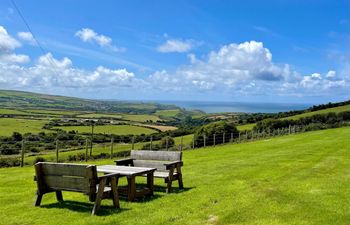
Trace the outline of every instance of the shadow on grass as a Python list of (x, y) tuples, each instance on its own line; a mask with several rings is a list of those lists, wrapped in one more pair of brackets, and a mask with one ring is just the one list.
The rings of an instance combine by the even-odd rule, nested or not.
[[(78, 212), (83, 212), (89, 214), (91, 214), (92, 208), (93, 210), (93, 203), (79, 202), (75, 201), (65, 200), (65, 201), (42, 205), (39, 207), (44, 208), (50, 209), (53, 208), (62, 208), (67, 209)], [(119, 209), (114, 208), (113, 206), (107, 206), (102, 203), (100, 208), (97, 214), (97, 216), (105, 216), (117, 213), (121, 213), (121, 212), (129, 210), (128, 208), (123, 208), (123, 206)]]
[[(175, 194), (189, 191), (190, 190), (196, 188), (194, 187), (184, 187), (183, 189), (179, 189), (179, 188), (175, 186), (175, 187), (173, 186), (171, 190), (171, 193), (169, 194)], [(166, 193), (166, 186), (158, 185), (154, 185), (154, 190), (158, 192), (161, 192)]]

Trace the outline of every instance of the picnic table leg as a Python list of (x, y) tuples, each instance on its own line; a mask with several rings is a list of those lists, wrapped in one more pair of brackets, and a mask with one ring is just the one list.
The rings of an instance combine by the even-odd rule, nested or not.
[(62, 191), (56, 191), (56, 197), (57, 201), (63, 201)]
[(147, 187), (148, 187), (150, 191), (149, 195), (153, 195), (154, 193), (153, 194), (154, 190), (154, 172), (150, 172), (152, 173), (148, 173), (147, 176)]
[(120, 208), (119, 201), (119, 197), (117, 188), (118, 184), (118, 178), (114, 177), (111, 178), (111, 182), (112, 194), (113, 204), (115, 208)]
[(128, 195), (128, 201), (133, 201), (135, 199), (136, 189), (135, 180), (135, 176), (127, 176), (128, 186), (128, 191), (127, 189)]

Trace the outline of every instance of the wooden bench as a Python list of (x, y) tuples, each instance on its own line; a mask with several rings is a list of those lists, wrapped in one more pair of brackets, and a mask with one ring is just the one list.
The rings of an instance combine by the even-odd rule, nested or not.
[[(100, 205), (102, 199), (112, 197), (113, 203), (115, 208), (119, 208), (119, 198), (117, 189), (119, 174), (110, 174), (98, 177), (96, 167), (95, 165), (88, 165), (74, 164), (58, 163), (40, 162), (35, 164), (35, 172), (36, 174), (35, 179), (37, 182), (37, 198), (34, 206), (40, 206), (41, 201), (44, 194), (52, 192), (56, 192), (56, 197), (58, 201), (63, 201), (62, 191), (67, 191), (80, 192), (88, 195), (91, 202), (95, 202), (92, 211), (92, 215), (94, 215), (98, 212)], [(106, 185), (110, 182), (110, 187)]]
[(154, 177), (158, 178), (162, 178), (167, 184), (166, 192), (169, 193), (171, 192), (172, 182), (178, 180), (179, 188), (183, 190), (183, 185), (181, 167), (183, 166), (182, 157), (182, 152), (168, 151), (152, 151), (136, 150), (132, 150), (129, 158), (115, 161), (117, 166), (118, 165), (130, 166), (139, 167), (154, 168), (158, 169), (154, 173)]

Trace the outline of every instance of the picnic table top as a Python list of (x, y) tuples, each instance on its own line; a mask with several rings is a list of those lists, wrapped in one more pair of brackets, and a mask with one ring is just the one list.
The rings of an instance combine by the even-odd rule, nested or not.
[(104, 165), (100, 166), (97, 166), (97, 172), (106, 173), (118, 173), (121, 175), (130, 176), (134, 176), (138, 175), (147, 174), (155, 171), (157, 169), (155, 168), (137, 167), (124, 166), (108, 165)]

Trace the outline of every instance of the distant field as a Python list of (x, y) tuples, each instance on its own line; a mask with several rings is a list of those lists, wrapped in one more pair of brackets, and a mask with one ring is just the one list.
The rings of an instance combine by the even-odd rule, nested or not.
[(171, 117), (175, 117), (180, 111), (179, 109), (175, 109), (173, 110), (160, 110), (156, 111), (156, 113), (155, 114), (159, 116), (171, 118)]
[(0, 109), (0, 114), (7, 115), (28, 115), (32, 113), (30, 113), (18, 110), (10, 109)]
[(35, 109), (27, 109), (29, 110), (24, 110), (27, 112), (37, 114), (44, 114), (61, 115), (73, 115), (81, 113), (81, 112), (74, 111), (56, 110), (51, 110)]
[(138, 122), (145, 122), (151, 120), (154, 122), (159, 121), (157, 120), (161, 120), (158, 116), (154, 115), (136, 115), (124, 114), (120, 114), (122, 115), (122, 119), (127, 120)]
[(10, 136), (15, 131), (23, 134), (26, 133), (37, 133), (43, 131), (47, 132), (47, 130), (43, 130), (42, 128), (47, 121), (45, 120), (33, 120), (25, 119), (5, 118), (0, 118), (0, 136)]
[[(94, 133), (110, 134), (123, 135), (131, 135), (150, 134), (158, 132), (156, 131), (148, 128), (136, 126), (128, 125), (104, 125), (102, 126), (95, 126), (94, 129)], [(91, 131), (91, 127), (89, 126), (60, 126), (54, 128), (59, 128), (64, 130), (67, 131), (72, 131), (72, 130), (76, 131), (80, 133), (90, 133)]]
[(168, 131), (179, 129), (177, 127), (171, 126), (155, 125), (143, 124), (139, 125), (145, 127), (153, 128), (157, 129), (163, 132)]
[(86, 114), (82, 114), (77, 116), (77, 117), (86, 118), (114, 118), (121, 119), (122, 117), (121, 115), (117, 114), (111, 114), (95, 113), (90, 113)]
[(239, 131), (248, 130), (252, 130), (256, 124), (254, 123), (251, 124), (239, 125), (238, 124), (237, 128)]
[(324, 114), (332, 112), (339, 113), (339, 112), (350, 111), (350, 105), (344, 105), (346, 106), (342, 106), (331, 108), (325, 109), (312, 112), (309, 112), (301, 114), (288, 117), (282, 118), (285, 119), (292, 119), (292, 120), (310, 116), (317, 114)]

